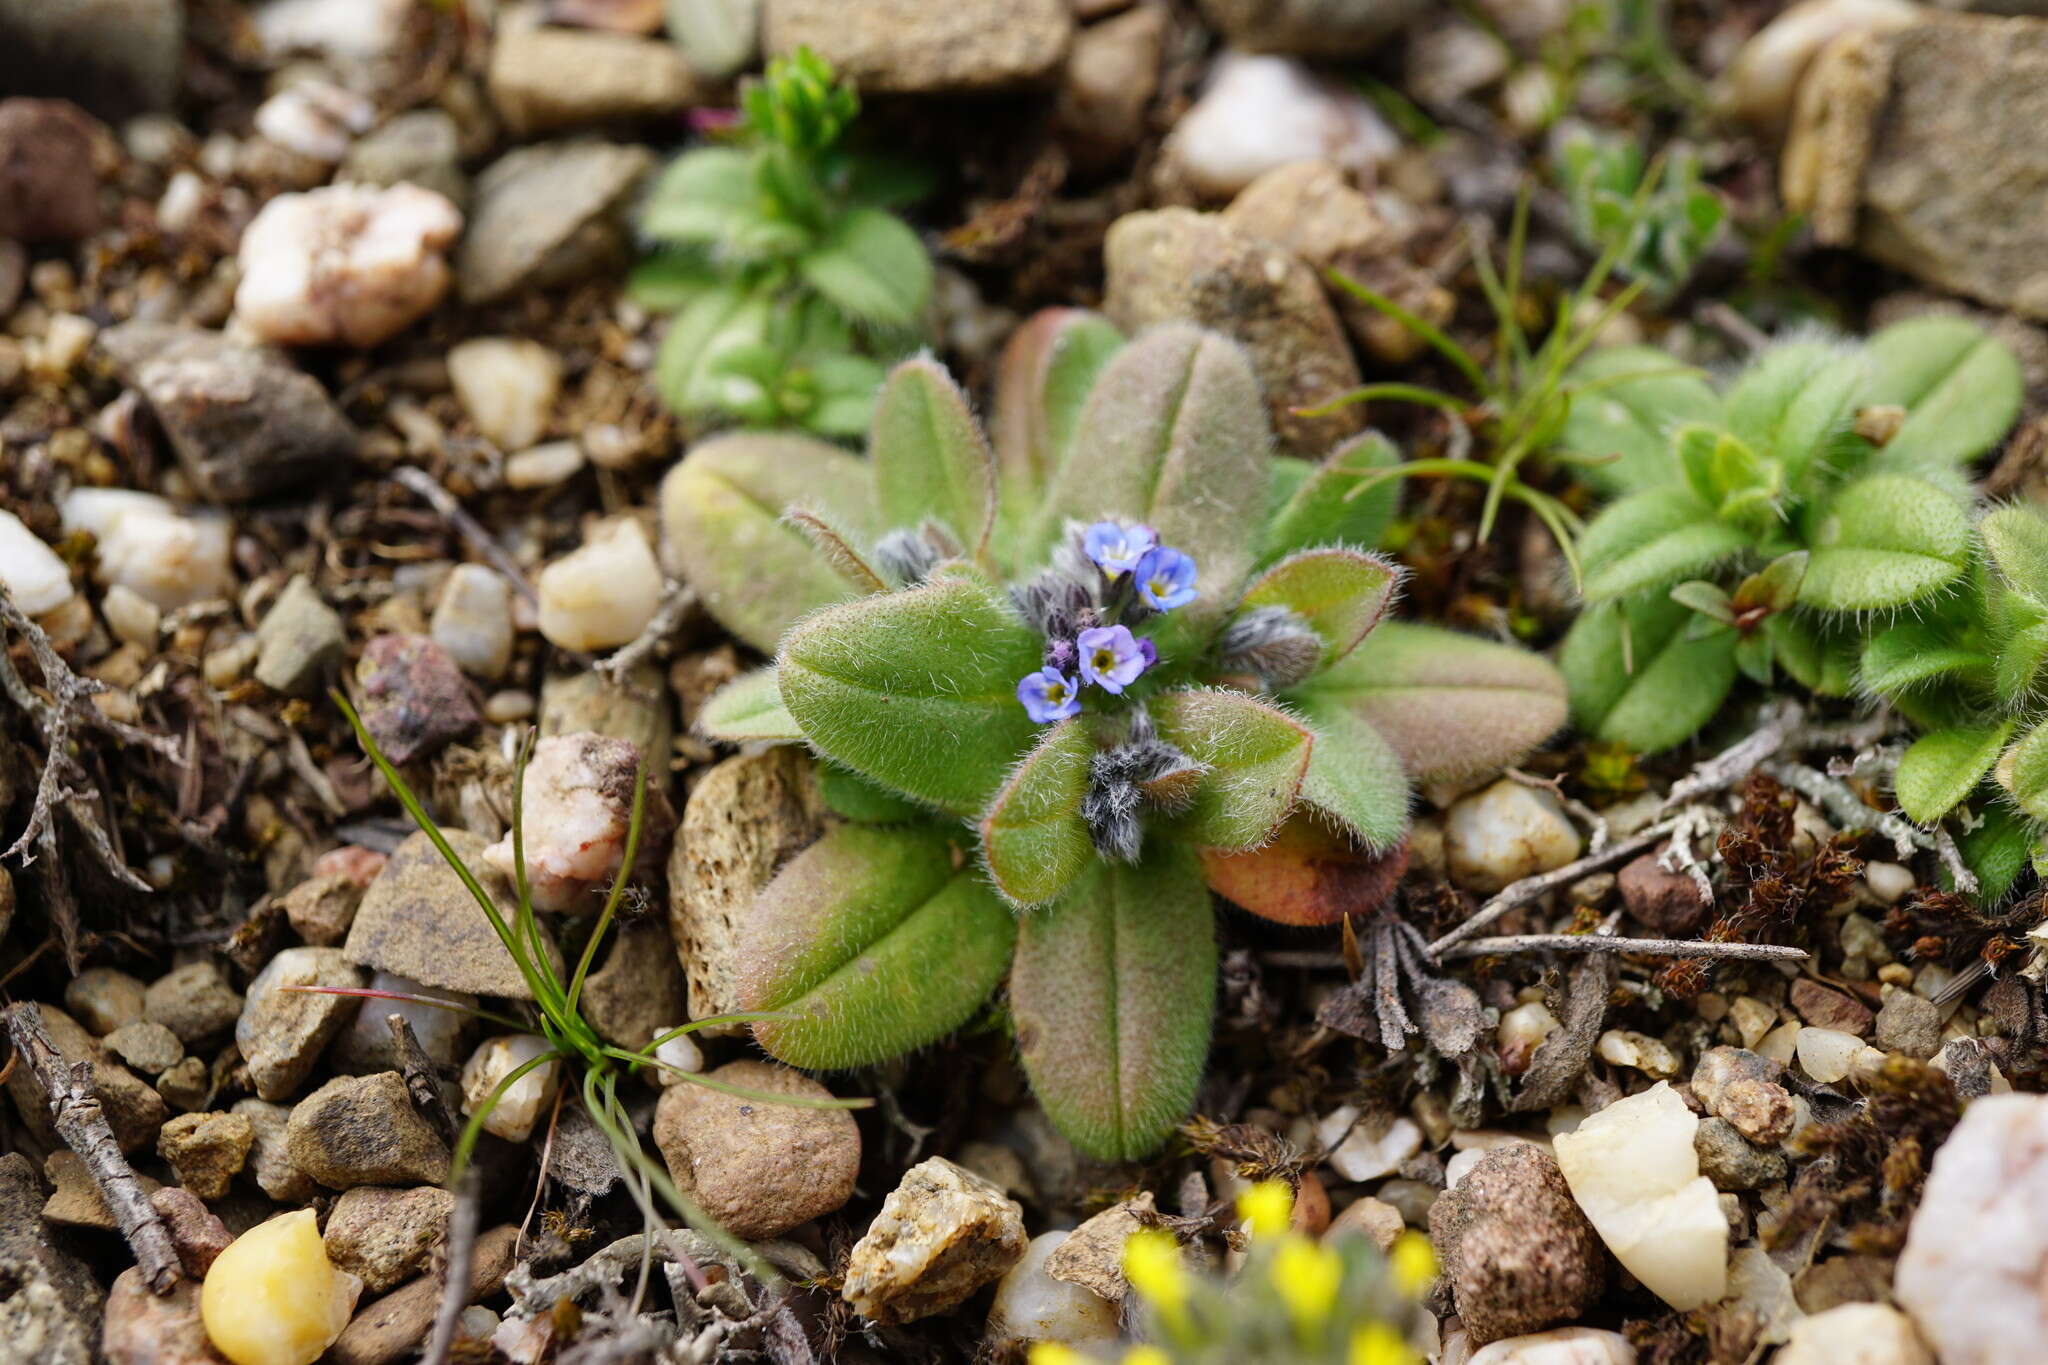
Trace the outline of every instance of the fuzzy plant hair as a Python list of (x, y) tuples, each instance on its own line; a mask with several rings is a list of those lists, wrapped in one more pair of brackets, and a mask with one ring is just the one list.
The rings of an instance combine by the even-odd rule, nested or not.
[(1560, 655), (1576, 724), (1590, 736), (1643, 751), (1664, 750), (1688, 739), (1712, 719), (1741, 675), (1768, 686), (1779, 668), (1811, 692), (1841, 696), (1856, 690), (1861, 645), (1879, 626), (1936, 612), (1967, 583), (1972, 559), (1972, 492), (1966, 465), (2001, 438), (2018, 412), (2023, 381), (2012, 351), (1964, 319), (1937, 315), (1895, 324), (1860, 344), (1797, 336), (1762, 351), (1720, 391), (1658, 350), (1629, 346), (1596, 353), (1578, 367), (1581, 391), (1559, 439), (1576, 456), (1606, 461), (1598, 479), (1616, 498), (1590, 522), (1578, 543), (1587, 608), (1567, 633)]
[(1150, 1153), (1189, 1110), (1207, 1053), (1216, 970), (1211, 889), (1255, 913), (1290, 924), (1325, 924), (1376, 903), (1404, 856), (1410, 778), (1466, 778), (1514, 760), (1564, 722), (1564, 684), (1548, 663), (1521, 650), (1429, 627), (1383, 622), (1401, 571), (1370, 551), (1392, 513), (1394, 450), (1376, 434), (1351, 441), (1319, 464), (1275, 456), (1263, 398), (1246, 358), (1230, 341), (1189, 326), (1163, 326), (1129, 342), (1097, 315), (1066, 309), (1029, 320), (1003, 355), (992, 447), (946, 372), (924, 357), (896, 367), (878, 397), (867, 461), (806, 437), (736, 434), (701, 443), (665, 480), (661, 506), (668, 551), (722, 624), (775, 660), (711, 699), (699, 724), (724, 741), (804, 744), (817, 756), (825, 796), (845, 818), (770, 883), (741, 924), (741, 998), (783, 1016), (755, 1027), (772, 1056), (812, 1069), (864, 1066), (930, 1043), (969, 1020), (1006, 980), (1023, 1064), (1053, 1121), (1084, 1151), (1117, 1159)]

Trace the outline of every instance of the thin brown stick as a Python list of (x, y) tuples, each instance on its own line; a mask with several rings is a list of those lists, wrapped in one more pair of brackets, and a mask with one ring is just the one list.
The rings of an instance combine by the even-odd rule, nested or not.
[(404, 1015), (393, 1011), (385, 1016), (401, 1071), (414, 1109), (436, 1127), (445, 1142), (454, 1143), (457, 1130), (436, 1070)]
[(1504, 888), (1470, 917), (1429, 945), (1430, 957), (1439, 958), (1451, 947), (1462, 942), (1514, 909), (1534, 901), (1551, 890), (1571, 883), (1588, 874), (1622, 862), (1651, 847), (1668, 835), (1676, 821), (1666, 820), (1652, 825), (1630, 837), (1554, 870), (1521, 879)]
[(528, 603), (538, 604), (537, 594), (517, 564), (489, 531), (476, 521), (444, 487), (423, 471), (410, 466), (402, 466), (392, 471), (391, 478), (429, 503), (440, 516), (451, 525), (471, 548), (486, 559)]
[(12, 1005), (5, 1013), (7, 1031), (18, 1057), (25, 1061), (45, 1095), (57, 1134), (87, 1167), (153, 1293), (166, 1294), (184, 1277), (169, 1231), (149, 1201), (110, 1128), (93, 1087), (93, 1069), (90, 1063), (67, 1064), (50, 1038), (36, 1003), (25, 1002)]
[(1754, 732), (1696, 767), (1692, 772), (1674, 784), (1658, 809), (1664, 811), (1696, 801), (1701, 797), (1723, 790), (1742, 780), (1762, 762), (1774, 756), (1791, 741), (1803, 718), (1803, 710), (1795, 703), (1787, 702), (1765, 717)]
[(597, 664), (597, 670), (617, 684), (623, 684), (626, 674), (675, 633), (698, 603), (699, 597), (695, 589), (677, 580), (668, 580), (655, 614), (637, 637)]
[(1802, 949), (1780, 945), (1690, 940), (1617, 938), (1594, 934), (1532, 934), (1463, 940), (1442, 953), (1441, 957), (1456, 958), (1507, 954), (1528, 951), (1556, 951), (1568, 953), (1629, 953), (1677, 958), (1702, 958), (1764, 960), (1803, 960), (1809, 955)]
[(463, 1174), (454, 1190), (455, 1200), (448, 1227), (442, 1298), (439, 1304), (430, 1341), (420, 1360), (420, 1365), (445, 1365), (463, 1312), (473, 1298), (471, 1278), (479, 1213), (478, 1181), (475, 1166), (470, 1166)]

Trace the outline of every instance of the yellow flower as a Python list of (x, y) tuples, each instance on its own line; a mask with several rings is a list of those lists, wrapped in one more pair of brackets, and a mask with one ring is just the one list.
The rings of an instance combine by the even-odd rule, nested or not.
[(1031, 1344), (1028, 1356), (1028, 1365), (1090, 1365), (1089, 1359), (1066, 1344), (1042, 1341)]
[(1172, 1365), (1171, 1358), (1167, 1352), (1158, 1346), (1146, 1344), (1133, 1347), (1123, 1356), (1122, 1365)]
[(1268, 1180), (1251, 1185), (1239, 1195), (1236, 1202), (1237, 1211), (1251, 1235), (1259, 1238), (1276, 1237), (1286, 1232), (1290, 1225), (1294, 1199), (1293, 1191), (1284, 1181)]
[(1146, 1298), (1158, 1303), (1183, 1301), (1187, 1291), (1187, 1275), (1182, 1262), (1178, 1243), (1172, 1234), (1162, 1229), (1142, 1228), (1132, 1234), (1126, 1242), (1122, 1254), (1122, 1266), (1126, 1279)]
[(1392, 1278), (1397, 1289), (1405, 1295), (1416, 1296), (1426, 1291), (1439, 1274), (1438, 1263), (1429, 1239), (1419, 1232), (1411, 1230), (1402, 1233), (1391, 1249), (1390, 1260)]
[(1272, 1263), (1270, 1274), (1274, 1288), (1287, 1305), (1299, 1331), (1305, 1334), (1328, 1319), (1337, 1302), (1343, 1273), (1342, 1261), (1334, 1251), (1304, 1237), (1294, 1236), (1281, 1243)]
[(1374, 1322), (1362, 1326), (1353, 1334), (1348, 1355), (1348, 1365), (1420, 1365), (1421, 1357), (1394, 1329), (1384, 1323)]

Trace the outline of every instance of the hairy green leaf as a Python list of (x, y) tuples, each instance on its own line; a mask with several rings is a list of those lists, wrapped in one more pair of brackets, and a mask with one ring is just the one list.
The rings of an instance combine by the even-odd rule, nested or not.
[(1400, 453), (1383, 434), (1369, 430), (1342, 443), (1319, 466), (1290, 456), (1275, 456), (1271, 463), (1271, 489), (1275, 509), (1268, 516), (1258, 563), (1263, 566), (1298, 551), (1330, 544), (1369, 548), (1377, 545), (1393, 518), (1398, 501), (1400, 480), (1389, 477), (1371, 481), (1374, 474), (1400, 465)]
[(1901, 809), (1914, 821), (1925, 824), (1938, 820), (1963, 801), (1993, 767), (2013, 731), (2015, 723), (2008, 721), (1997, 724), (1937, 730), (1920, 736), (1901, 757), (1894, 778), (1895, 793)]
[(785, 509), (798, 502), (816, 508), (853, 535), (873, 535), (875, 516), (868, 466), (837, 447), (795, 434), (741, 433), (702, 442), (663, 479), (660, 497), (664, 550), (671, 563), (700, 594), (709, 612), (737, 637), (763, 652), (771, 652), (789, 625), (820, 606), (849, 599), (855, 592), (799, 531), (784, 520)]
[(1869, 367), (1860, 352), (1821, 341), (1794, 341), (1771, 346), (1748, 365), (1725, 395), (1727, 427), (1760, 455), (1778, 462), (1793, 482), (1849, 428), (1857, 398), (1865, 389)]
[(1137, 866), (1096, 862), (1060, 903), (1022, 916), (1010, 986), (1019, 1051), (1037, 1097), (1056, 1127), (1089, 1156), (1117, 1161), (1141, 1159), (1156, 1150), (1188, 1114), (1206, 1062), (1214, 1003), (1216, 959), (1209, 897), (1194, 851), (1170, 843), (1153, 846)]
[(713, 246), (734, 236), (763, 213), (755, 187), (752, 156), (737, 148), (704, 146), (677, 157), (657, 179), (640, 222), (641, 231), (654, 240), (682, 245)]
[(797, 1018), (759, 1021), (754, 1036), (771, 1055), (795, 1066), (833, 1070), (872, 1064), (933, 1042), (969, 1019), (1003, 977), (1015, 941), (1014, 917), (970, 866), (959, 866), (959, 850), (950, 832), (930, 826), (886, 827), (848, 824), (834, 829), (788, 864), (747, 911), (740, 929), (738, 997), (742, 1010), (784, 1012)]
[(1175, 658), (1209, 629), (1232, 602), (1250, 565), (1260, 512), (1265, 509), (1266, 463), (1272, 439), (1259, 384), (1241, 349), (1222, 337), (1182, 323), (1156, 327), (1120, 350), (1105, 368), (1086, 402), (1067, 462), (1056, 473), (1030, 543), (1040, 556), (1055, 542), (1066, 522), (1121, 517), (1153, 526), (1162, 541), (1189, 553), (1197, 561), (1199, 598), (1161, 621), (1153, 633), (1162, 653)]
[(1247, 587), (1241, 605), (1246, 608), (1273, 606), (1285, 608), (1300, 616), (1324, 642), (1323, 667), (1335, 663), (1351, 651), (1379, 622), (1400, 584), (1400, 568), (1378, 555), (1350, 549), (1333, 547), (1301, 551), (1266, 570)]
[(1859, 661), (1858, 641), (1851, 632), (1828, 625), (1821, 620), (1788, 613), (1769, 616), (1763, 623), (1762, 632), (1770, 640), (1775, 660), (1798, 684), (1822, 696), (1846, 696), (1854, 689)]
[(707, 737), (732, 744), (755, 741), (792, 742), (802, 740), (802, 731), (782, 705), (774, 665), (770, 665), (739, 676), (712, 695), (700, 710), (696, 728)]
[(1899, 475), (1875, 475), (1848, 484), (1817, 517), (1808, 541), (1813, 552), (1798, 594), (1801, 605), (1832, 611), (1888, 610), (1917, 601), (1954, 583), (1966, 571), (1970, 550), (1970, 527), (1965, 508), (1953, 497), (1927, 481)]
[(1961, 681), (1980, 685), (1989, 680), (1994, 662), (1982, 652), (1957, 645), (1933, 622), (1906, 621), (1875, 633), (1863, 647), (1859, 668), (1859, 684), (1869, 692), (1885, 697), (1935, 681)]
[(726, 284), (699, 293), (671, 321), (656, 361), (655, 378), (664, 399), (678, 411), (695, 412), (722, 407), (721, 366), (736, 353), (765, 344), (774, 320), (774, 306), (769, 300)]
[(1460, 781), (1482, 776), (1519, 759), (1558, 730), (1566, 720), (1565, 681), (1548, 661), (1529, 651), (1438, 628), (1399, 622), (1384, 622), (1348, 656), (1288, 695), (1316, 715), (1324, 703), (1341, 707), (1365, 721), (1390, 744), (1411, 774), (1422, 781)]
[[(1002, 354), (991, 426), (1001, 486), (1000, 519), (1006, 541), (1020, 534), (1036, 514), (1052, 478), (1065, 461), (1087, 397), (1108, 361), (1126, 342), (1121, 332), (1099, 314), (1078, 308), (1044, 309), (1014, 331)], [(1013, 547), (1003, 546), (1006, 560)]]
[(1683, 423), (1711, 423), (1719, 414), (1721, 403), (1703, 377), (1664, 352), (1645, 346), (1618, 346), (1593, 351), (1575, 366), (1567, 379), (1572, 389), (1570, 408), (1557, 443), (1564, 452), (1591, 460), (1581, 471), (1586, 482), (1608, 493), (1629, 493), (1665, 486), (1671, 477), (1671, 432)]
[(1043, 904), (1061, 895), (1095, 857), (1089, 832), (1079, 812), (1088, 787), (1090, 761), (1098, 751), (1084, 720), (1071, 717), (1052, 726), (1012, 772), (980, 820), (983, 857), (995, 888), (1012, 903), (1024, 906)]
[(1596, 738), (1642, 752), (1657, 752), (1684, 742), (1711, 720), (1732, 687), (1736, 674), (1736, 632), (1720, 629), (1702, 638), (1689, 638), (1690, 610), (1663, 597), (1589, 608), (1571, 627), (1560, 650), (1559, 665), (1570, 687), (1572, 715), (1581, 730)]
[(899, 219), (880, 209), (856, 208), (837, 217), (817, 246), (798, 261), (798, 270), (806, 283), (853, 319), (898, 328), (917, 327), (929, 302), (933, 277), (932, 263), (916, 233)]
[(1328, 693), (1310, 691), (1290, 699), (1314, 730), (1309, 764), (1301, 789), (1301, 800), (1338, 825), (1369, 850), (1380, 854), (1398, 843), (1408, 825), (1409, 784), (1399, 756), (1371, 724)]
[[(1980, 810), (1980, 821), (1974, 829), (1962, 829), (1955, 839), (1966, 866), (1978, 877), (1980, 902), (1989, 906), (2002, 900), (2031, 861), (2038, 842), (2037, 827), (2006, 806), (1988, 802)], [(1944, 885), (1951, 883), (1947, 873), (1943, 874)]]
[(993, 457), (963, 394), (942, 367), (927, 355), (903, 362), (892, 371), (877, 397), (870, 450), (883, 522), (890, 529), (915, 527), (928, 517), (949, 528), (975, 558), (983, 553), (996, 520), (997, 492)]
[(1220, 689), (1167, 692), (1154, 698), (1149, 709), (1160, 737), (1210, 769), (1202, 775), (1192, 804), (1186, 811), (1158, 822), (1157, 827), (1172, 837), (1200, 845), (1228, 849), (1253, 847), (1270, 837), (1294, 806), (1308, 768), (1313, 736), (1306, 726), (1275, 706), (1244, 693)]
[(2048, 820), (2048, 722), (2042, 722), (2021, 736), (2001, 758), (1996, 766), (1997, 777), (2010, 793), (2021, 811), (2035, 820)]
[(819, 796), (831, 811), (845, 819), (865, 824), (897, 824), (923, 820), (931, 814), (927, 808), (836, 763), (820, 759), (815, 764)]
[(1982, 517), (1979, 528), (1989, 559), (2003, 580), (2012, 590), (2039, 603), (2048, 604), (2048, 518), (2032, 506), (2020, 504), (1997, 508)]
[(1589, 524), (1578, 547), (1585, 569), (1584, 594), (1589, 601), (1597, 602), (1660, 589), (1694, 576), (1750, 547), (1751, 539), (1743, 530), (1717, 519), (1712, 509), (1687, 488), (1663, 488), (1631, 495), (1613, 503)]
[(788, 633), (778, 657), (782, 702), (820, 753), (882, 784), (960, 815), (978, 815), (1012, 764), (1036, 740), (1036, 728), (1015, 696), (1016, 681), (1039, 667), (1043, 643), (1016, 617), (1002, 594), (985, 581), (963, 575), (938, 577), (919, 588), (842, 603), (806, 618)]
[(1962, 463), (1985, 451), (2011, 426), (2020, 409), (2024, 388), (2021, 368), (2010, 348), (1964, 318), (1927, 315), (1891, 325), (1872, 337), (1864, 349), (1873, 368), (1865, 402), (1903, 405), (1909, 417), (1885, 447), (1889, 456)]

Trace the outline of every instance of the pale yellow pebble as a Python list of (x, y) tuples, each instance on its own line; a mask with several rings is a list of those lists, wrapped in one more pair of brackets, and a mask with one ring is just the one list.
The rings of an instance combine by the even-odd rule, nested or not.
[(214, 1347), (234, 1365), (312, 1365), (340, 1335), (350, 1321), (363, 1281), (329, 1263), (313, 1210), (305, 1209), (275, 1217), (243, 1234), (215, 1259), (200, 1290), (201, 1321)]

